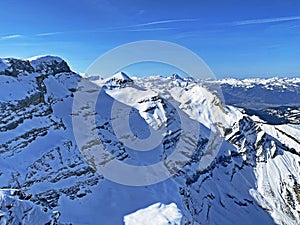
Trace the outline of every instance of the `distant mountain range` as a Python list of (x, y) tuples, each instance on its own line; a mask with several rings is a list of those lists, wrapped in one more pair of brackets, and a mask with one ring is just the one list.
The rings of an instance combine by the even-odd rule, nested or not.
[[(189, 225), (220, 224), (224, 225), (243, 224), (300, 224), (300, 78), (247, 79), (243, 80), (227, 79), (212, 81), (201, 81), (177, 76), (163, 77), (132, 78), (122, 72), (108, 79), (92, 78), (84, 78), (72, 71), (63, 59), (51, 56), (43, 56), (24, 60), (10, 58), (0, 59), (0, 205), (0, 224), (65, 224), (81, 225), (85, 224), (114, 225), (132, 225), (134, 221), (145, 221), (145, 224), (151, 224), (150, 217), (156, 218), (159, 224), (178, 224)], [(97, 166), (86, 160), (85, 151), (79, 149), (72, 121), (82, 115), (87, 120), (96, 120), (95, 128), (102, 146), (88, 133), (83, 133), (89, 141), (82, 146), (87, 151), (101, 147), (106, 148), (108, 163), (112, 158), (128, 165), (143, 166), (151, 165), (161, 161), (168, 162), (164, 168), (174, 176), (157, 183), (139, 186), (128, 186), (110, 180), (97, 171)], [(86, 96), (90, 96), (101, 86), (100, 98), (96, 103), (96, 114), (88, 114), (85, 106), (90, 106), (88, 98), (76, 115), (73, 110), (73, 102), (78, 92), (85, 92)], [(161, 141), (150, 151), (141, 152), (127, 146), (127, 141), (138, 144), (140, 139), (147, 139), (151, 133), (151, 129), (161, 132)], [(129, 136), (125, 133), (118, 136), (115, 123), (124, 119), (122, 112), (130, 112), (128, 123), (133, 135)], [(175, 160), (167, 160), (178, 147), (180, 157), (187, 161), (183, 166)], [(203, 162), (211, 152), (210, 148), (215, 142), (219, 143), (216, 154), (205, 164)], [(112, 114), (113, 102), (118, 102), (118, 113)], [(183, 130), (183, 121), (188, 123), (189, 130)], [(221, 137), (217, 138), (214, 127), (220, 131)], [(80, 87), (81, 81), (87, 85), (87, 89)], [(150, 179), (151, 174), (144, 174), (145, 180)], [(199, 133), (194, 133), (195, 128), (199, 128)], [(122, 177), (125, 181), (131, 177)]]

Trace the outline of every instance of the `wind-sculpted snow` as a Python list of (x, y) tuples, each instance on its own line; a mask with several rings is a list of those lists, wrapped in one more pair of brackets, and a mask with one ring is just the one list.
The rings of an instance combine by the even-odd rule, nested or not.
[[(241, 89), (236, 89), (235, 84), (229, 83), (223, 91), (226, 102), (233, 103), (229, 106), (224, 105), (209, 83), (177, 76), (165, 77), (131, 78), (125, 74), (120, 74), (110, 79), (86, 79), (70, 71), (68, 65), (61, 59), (49, 57), (28, 60), (4, 59), (0, 62), (0, 94), (0, 170), (1, 196), (0, 221), (6, 224), (16, 224), (16, 221), (26, 224), (52, 224), (56, 220), (63, 224), (82, 224), (121, 225), (125, 216), (159, 202), (154, 209), (173, 202), (182, 216), (181, 225), (220, 224), (224, 225), (241, 224), (299, 224), (300, 198), (299, 158), (300, 152), (300, 132), (298, 120), (294, 119), (292, 124), (273, 125), (252, 113), (248, 113), (247, 108), (234, 98), (238, 96), (249, 104), (255, 102)], [(151, 165), (168, 158), (178, 146), (186, 160), (184, 165), (174, 163), (166, 164), (167, 171), (171, 171), (172, 176), (155, 184), (138, 186), (127, 186), (111, 181), (104, 174), (97, 172), (94, 159), (87, 161), (77, 144), (73, 131), (72, 119), (82, 116), (88, 120), (94, 119), (97, 140), (86, 135), (89, 141), (85, 146), (85, 152), (96, 151), (99, 147), (99, 138), (106, 151), (101, 159), (103, 163), (114, 160), (137, 167)], [(278, 94), (280, 90), (287, 90), (281, 93), (289, 99), (289, 107), (296, 107), (298, 82), (294, 81), (269, 82), (262, 80), (250, 83), (261, 87), (252, 89), (253, 95), (257, 90), (257, 98), (264, 98), (259, 90)], [(74, 95), (84, 87), (78, 86), (81, 80), (88, 84), (87, 95), (92, 96), (98, 88), (102, 87), (96, 106), (96, 114), (89, 114), (86, 107), (82, 107), (75, 115), (73, 111)], [(140, 139), (147, 140), (152, 132), (158, 132), (159, 138), (153, 141), (154, 149), (149, 151), (137, 151), (129, 145), (126, 134), (119, 131), (129, 127), (132, 134), (130, 141), (138, 146)], [(190, 128), (179, 144), (182, 131), (180, 118), (188, 122)], [(279, 101), (275, 104), (268, 100), (267, 108), (286, 104)], [(291, 108), (289, 118), (296, 118), (298, 111)], [(221, 144), (216, 152), (212, 151), (214, 146), (212, 140)], [(13, 195), (7, 189), (17, 190), (23, 197)], [(117, 123), (128, 118), (128, 126)], [(118, 113), (112, 114), (110, 110), (114, 106)], [(220, 129), (220, 135), (216, 135), (214, 128)], [(124, 176), (123, 181), (132, 179)], [(89, 98), (82, 103), (89, 104)], [(282, 87), (291, 87), (295, 88), (290, 90)], [(138, 221), (138, 214), (133, 218)], [(120, 174), (124, 171), (113, 171)], [(169, 90), (167, 96), (164, 90)], [(274, 111), (277, 116), (282, 115)], [(168, 218), (169, 214), (163, 214)]]

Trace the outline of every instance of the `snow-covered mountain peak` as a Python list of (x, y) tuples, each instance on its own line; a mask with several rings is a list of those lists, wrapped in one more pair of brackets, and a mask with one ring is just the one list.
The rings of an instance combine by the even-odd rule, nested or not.
[(174, 79), (184, 80), (183, 79), (180, 75), (179, 75), (175, 73), (176, 74), (172, 74), (171, 78)]
[(55, 74), (63, 72), (71, 72), (70, 68), (66, 62), (62, 59), (58, 57), (52, 56), (42, 56), (38, 57), (34, 57), (29, 59), (27, 59), (5, 58), (0, 60), (0, 75), (4, 75), (16, 77), (22, 75), (26, 75), (34, 73), (51, 74)]
[(117, 73), (111, 77), (107, 79), (106, 78), (105, 85), (106, 87), (111, 88), (121, 88), (132, 85), (133, 84), (133, 80), (125, 73), (123, 72), (119, 72)]
[(41, 56), (36, 56), (24, 59), (29, 61), (32, 62), (40, 62), (38, 63), (47, 62), (54, 62), (52, 61), (60, 62), (64, 61), (61, 57), (48, 55), (39, 55)]
[(119, 72), (115, 74), (109, 79), (114, 80), (118, 80), (127, 81), (131, 82), (133, 80), (124, 72)]
[(71, 72), (69, 65), (61, 58), (56, 56), (51, 56), (47, 55), (45, 56), (40, 56), (34, 57), (27, 59), (30, 63), (36, 72), (45, 72), (52, 71), (53, 73), (70, 72)]

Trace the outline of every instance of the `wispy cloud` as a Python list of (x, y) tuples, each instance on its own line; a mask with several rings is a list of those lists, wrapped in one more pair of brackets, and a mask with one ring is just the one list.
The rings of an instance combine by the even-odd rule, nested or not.
[[(179, 28), (177, 27), (158, 27), (154, 25), (159, 25), (175, 23), (190, 22), (195, 22), (201, 20), (198, 18), (188, 18), (184, 19), (175, 19), (163, 20), (155, 21), (144, 23), (136, 24), (125, 26), (113, 27), (89, 30), (81, 30), (61, 31), (57, 31), (41, 33), (33, 34), (29, 36), (41, 37), (54, 36), (63, 34), (78, 33), (97, 33), (118, 32), (122, 32), (120, 31), (129, 32), (138, 32), (157, 31), (161, 31), (174, 30)], [(20, 34), (13, 34), (15, 35), (0, 36), (0, 40), (10, 39), (14, 39), (19, 38), (24, 36)], [(155, 26), (156, 27), (151, 27), (151, 26)]]
[(47, 33), (41, 33), (35, 35), (37, 36), (50, 36), (62, 34), (65, 32), (49, 32)]
[(42, 33), (36, 34), (33, 36), (41, 37), (50, 36), (54, 36), (62, 34), (81, 33), (105, 33), (124, 32), (138, 32), (157, 31), (161, 31), (174, 30), (179, 28), (165, 27), (153, 27), (145, 28), (137, 26), (124, 26), (122, 27), (114, 27), (98, 29), (86, 30), (75, 30), (63, 32), (56, 32)]
[(139, 15), (141, 15), (145, 13), (145, 10), (141, 9), (139, 10), (138, 10), (136, 14)]
[(195, 22), (201, 20), (198, 18), (190, 18), (186, 19), (177, 19), (163, 20), (155, 21), (144, 23), (137, 24), (128, 26), (126, 26), (127, 28), (134, 27), (140, 27), (156, 25), (167, 24), (173, 23), (186, 22)]
[(239, 26), (245, 25), (260, 24), (273, 23), (280, 22), (293, 21), (300, 20), (300, 16), (295, 16), (293, 17), (279, 17), (275, 18), (259, 19), (248, 20), (236, 21), (227, 24), (230, 24), (228, 25)]
[(133, 32), (137, 32), (152, 31), (163, 31), (172, 30), (176, 30), (177, 28), (161, 27), (158, 27), (154, 28), (150, 28), (134, 29), (129, 29), (121, 30), (123, 29), (113, 30), (113, 31), (117, 32), (122, 31)]
[[(91, 33), (93, 32), (98, 33), (105, 32), (103, 33), (110, 32), (118, 32), (122, 31), (129, 32), (136, 32), (159, 31), (163, 31), (179, 29), (181, 27), (175, 26), (177, 27), (159, 27), (155, 25), (160, 25), (176, 23), (183, 23), (196, 22), (202, 20), (199, 18), (184, 18), (182, 19), (176, 19), (162, 20), (147, 22), (146, 23), (134, 24), (126, 26), (114, 27), (105, 28), (90, 30), (85, 30), (61, 31), (49, 32), (34, 34), (32, 36), (40, 37), (53, 36), (70, 33)], [(284, 17), (268, 18), (262, 19), (242, 20), (219, 24), (210, 24), (210, 26), (226, 25), (235, 26), (242, 26), (258, 24), (262, 24), (275, 23), (293, 21), (300, 21), (300, 16), (294, 16), (292, 17)], [(23, 35), (19, 34), (14, 34), (12, 35), (0, 36), (0, 40), (13, 39), (24, 37)], [(298, 25), (294, 25), (294, 27), (298, 27)]]
[(0, 37), (0, 40), (13, 39), (19, 38), (23, 36), (22, 35), (16, 34), (12, 35), (9, 35)]

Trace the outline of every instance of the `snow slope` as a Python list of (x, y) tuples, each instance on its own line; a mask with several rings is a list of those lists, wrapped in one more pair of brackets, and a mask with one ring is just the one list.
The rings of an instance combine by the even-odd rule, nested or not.
[(153, 225), (151, 224), (160, 225), (180, 225), (182, 216), (179, 210), (176, 205), (177, 204), (172, 203), (168, 205), (165, 205), (160, 203), (156, 203), (156, 204), (150, 206), (144, 209), (139, 210), (129, 215), (126, 215), (124, 218), (125, 225), (137, 225), (135, 224), (144, 225)]

